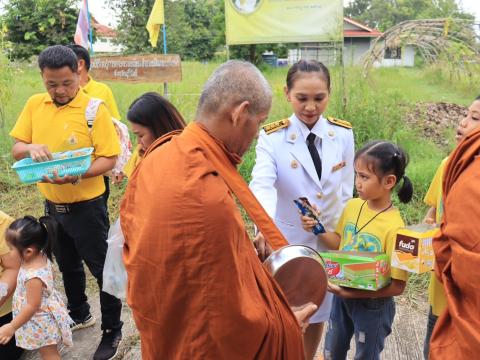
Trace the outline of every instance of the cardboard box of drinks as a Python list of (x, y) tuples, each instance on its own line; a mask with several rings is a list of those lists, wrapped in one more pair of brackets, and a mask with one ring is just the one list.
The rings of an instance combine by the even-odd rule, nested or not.
[(420, 274), (432, 270), (434, 265), (434, 254), (432, 244), (432, 240), (438, 231), (438, 228), (428, 224), (418, 224), (399, 229), (397, 233), (395, 244), (391, 258), (391, 266), (397, 268), (410, 272)]
[(330, 282), (340, 286), (375, 291), (388, 285), (391, 281), (390, 274), (390, 266), (388, 257), (385, 253), (371, 252), (332, 251), (322, 252), (320, 254), (324, 261), (325, 268)]

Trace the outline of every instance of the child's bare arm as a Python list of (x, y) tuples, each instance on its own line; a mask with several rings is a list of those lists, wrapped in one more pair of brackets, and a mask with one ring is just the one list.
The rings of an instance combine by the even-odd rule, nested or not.
[(435, 224), (436, 222), (436, 208), (434, 207), (430, 207), (427, 212), (424, 218), (423, 222), (429, 224)]
[(6, 344), (13, 336), (18, 329), (28, 321), (32, 318), (32, 317), (38, 310), (40, 308), (42, 295), (43, 286), (43, 282), (38, 278), (29, 279), (25, 284), (27, 292), (27, 303), (22, 308), (19, 313), (11, 322), (0, 327), (0, 344)]
[(4, 270), (0, 279), (0, 289), (3, 285), (4, 289), (6, 286), (6, 295), (0, 294), (0, 307), (8, 300), (15, 289), (17, 277), (21, 261), (19, 256), (17, 252), (10, 251), (9, 253), (0, 256), (0, 263)]
[(397, 296), (402, 294), (406, 286), (406, 281), (396, 279), (392, 279), (390, 285), (381, 289), (374, 291), (365, 290), (348, 288), (342, 287), (329, 283), (328, 290), (338, 296), (345, 298), (375, 298)]

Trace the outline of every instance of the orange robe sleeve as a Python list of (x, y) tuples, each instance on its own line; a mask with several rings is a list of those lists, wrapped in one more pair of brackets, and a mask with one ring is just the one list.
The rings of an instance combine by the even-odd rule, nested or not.
[(303, 348), (299, 326), (276, 284), (265, 271), (258, 259), (235, 201), (229, 189), (192, 137), (183, 133), (146, 156), (130, 179), (121, 210), (121, 222), (125, 237), (124, 258), (129, 279), (128, 283), (127, 298), (141, 336), (143, 359), (303, 359)]
[(478, 157), (480, 149), (480, 132), (475, 132), (467, 137), (456, 149), (451, 156), (446, 171), (443, 185), (444, 197), (444, 214), (439, 235), (433, 239), (433, 243), (436, 259), (436, 273), (444, 287), (447, 299), (447, 308), (438, 320), (432, 336), (430, 350), (430, 359), (472, 359), (477, 357), (480, 350), (480, 279), (477, 271), (480, 267), (480, 161)]

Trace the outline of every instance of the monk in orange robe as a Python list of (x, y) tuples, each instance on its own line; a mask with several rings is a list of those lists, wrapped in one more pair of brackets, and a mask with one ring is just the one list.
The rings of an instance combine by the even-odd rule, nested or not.
[(208, 80), (201, 95), (195, 122), (191, 123), (182, 133), (171, 133), (157, 140), (150, 148), (130, 179), (121, 209), (121, 223), (125, 237), (124, 258), (128, 276), (127, 300), (132, 310), (141, 338), (143, 359), (304, 359), (301, 327), (317, 307), (311, 305), (294, 314), (281, 291), (260, 263), (236, 202), (240, 203), (274, 248), (285, 245), (286, 241), (250, 191), (236, 168), (258, 131), (259, 125), (267, 118), (271, 103), (271, 89), (262, 74), (251, 64), (232, 60), (219, 67)]
[(478, 271), (480, 267), (480, 159), (480, 129), (468, 135), (457, 147), (450, 157), (446, 170), (443, 184), (444, 204), (444, 216), (439, 235), (433, 240), (433, 244), (436, 258), (436, 274), (443, 284), (447, 298), (447, 308), (437, 321), (431, 340), (430, 353), (430, 359), (473, 359), (480, 355), (480, 277)]

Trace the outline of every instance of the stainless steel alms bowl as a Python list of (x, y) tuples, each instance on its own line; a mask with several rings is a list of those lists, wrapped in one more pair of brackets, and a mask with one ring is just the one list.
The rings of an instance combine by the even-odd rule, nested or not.
[(284, 293), (291, 307), (301, 306), (309, 302), (315, 303), (319, 308), (326, 294), (327, 288), (327, 275), (324, 269), (322, 257), (313, 249), (309, 247), (300, 245), (288, 245), (275, 251), (265, 260), (264, 265), (277, 282)]

